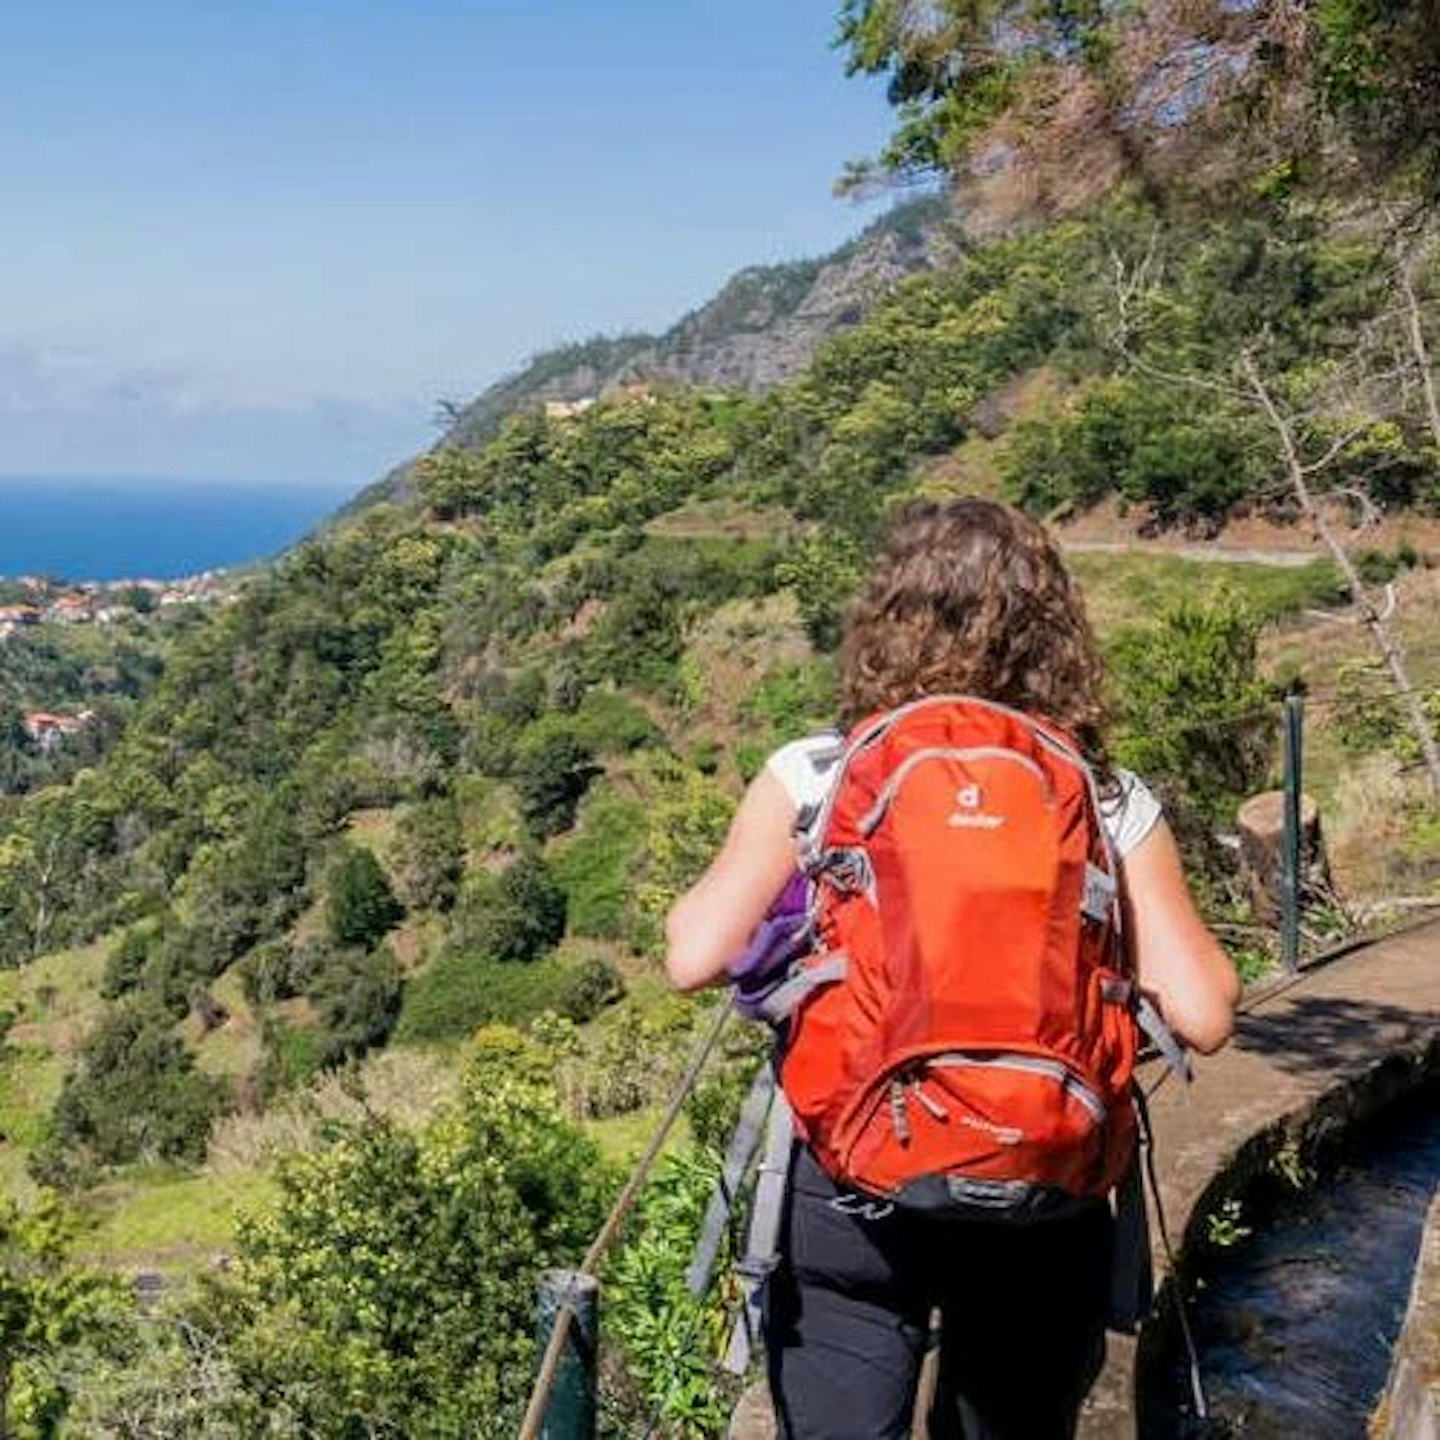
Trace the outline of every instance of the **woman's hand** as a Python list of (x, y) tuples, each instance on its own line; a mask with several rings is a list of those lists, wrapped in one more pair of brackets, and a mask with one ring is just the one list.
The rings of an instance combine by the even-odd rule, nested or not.
[(765, 769), (751, 783), (735, 815), (722, 848), (700, 879), (675, 902), (666, 919), (666, 968), (671, 981), (683, 991), (698, 988), (722, 979), (730, 962), (741, 951), (796, 867), (792, 830), (797, 810), (779, 780)]
[(1234, 966), (1198, 914), (1183, 873), (1178, 849), (1168, 825), (1162, 819), (1121, 861), (1122, 888), (1129, 948), (1140, 986), (1155, 999), (1165, 1020), (1179, 1039), (1204, 1054), (1221, 1048), (1232, 1032), (1234, 1009), (1241, 990)]

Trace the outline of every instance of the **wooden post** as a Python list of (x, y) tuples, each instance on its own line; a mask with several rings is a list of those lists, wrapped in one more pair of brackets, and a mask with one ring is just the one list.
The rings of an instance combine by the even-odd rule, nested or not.
[(568, 1314), (567, 1333), (549, 1392), (539, 1432), (542, 1440), (594, 1440), (597, 1424), (598, 1282), (591, 1276), (560, 1269), (544, 1272), (538, 1286), (538, 1341), (543, 1353), (562, 1310)]
[(1285, 699), (1284, 752), (1284, 797), (1283, 862), (1281, 892), (1281, 957), (1284, 968), (1292, 972), (1298, 968), (1301, 885), (1301, 800), (1303, 717), (1303, 698), (1292, 692)]

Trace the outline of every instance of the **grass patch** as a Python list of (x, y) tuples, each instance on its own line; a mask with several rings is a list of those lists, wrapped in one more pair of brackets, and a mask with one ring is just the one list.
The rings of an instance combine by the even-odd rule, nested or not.
[(0, 1196), (16, 1199), (26, 1198), (34, 1188), (25, 1168), (29, 1153), (43, 1136), (44, 1124), (60, 1091), (68, 1065), (66, 1060), (41, 1046), (7, 1043), (0, 1051), (0, 1138)]
[(84, 1258), (118, 1269), (194, 1270), (206, 1264), (216, 1253), (228, 1250), (233, 1242), (237, 1220), (242, 1212), (261, 1209), (272, 1202), (277, 1192), (273, 1179), (262, 1173), (181, 1172), (163, 1169), (139, 1169), (97, 1188), (86, 1200), (93, 1224), (80, 1246)]
[(209, 1074), (235, 1078), (252, 1072), (260, 1060), (262, 1049), (259, 1027), (244, 997), (236, 967), (232, 967), (210, 985), (211, 992), (227, 1012), (228, 1018), (215, 1029), (193, 1040), (199, 1066)]
[(377, 808), (358, 811), (352, 814), (348, 822), (347, 833), (354, 842), (370, 849), (387, 869), (391, 862), (397, 832), (398, 816), (394, 809)]
[(106, 1005), (98, 993), (106, 955), (115, 938), (112, 934), (88, 945), (43, 956), (19, 970), (0, 972), (0, 1007), (13, 1012), (16, 1020), (0, 1050), (0, 1193), (19, 1198), (32, 1188), (25, 1169), (28, 1153), (42, 1136), (44, 1123), (59, 1093), (71, 1056)]
[(781, 535), (789, 536), (800, 532), (800, 525), (789, 511), (778, 508), (750, 507), (729, 498), (722, 497), (688, 502), (648, 522), (645, 527), (647, 535), (661, 538), (691, 540), (716, 538), (768, 540)]
[[(662, 1106), (655, 1106), (621, 1115), (585, 1121), (583, 1128), (597, 1142), (605, 1161), (623, 1166), (633, 1163), (649, 1141), (660, 1116)], [(686, 1117), (682, 1114), (667, 1140), (664, 1151), (670, 1153), (688, 1146), (692, 1139)]]
[(118, 936), (112, 934), (83, 947), (58, 952), (35, 959), (20, 970), (4, 972), (8, 984), (3, 1004), (14, 1012), (17, 1020), (11, 1038), (17, 1043), (40, 1043), (56, 1053), (71, 1054), (86, 1030), (106, 1006), (98, 993), (107, 953)]
[(1344, 601), (1339, 573), (1331, 561), (1321, 559), (1294, 566), (1190, 558), (1178, 555), (1117, 552), (1068, 552), (1065, 563), (1079, 581), (1092, 623), (1101, 632), (1143, 623), (1180, 601), (1201, 598), (1223, 588), (1241, 597), (1256, 614), (1270, 623), (1309, 607), (1330, 608)]

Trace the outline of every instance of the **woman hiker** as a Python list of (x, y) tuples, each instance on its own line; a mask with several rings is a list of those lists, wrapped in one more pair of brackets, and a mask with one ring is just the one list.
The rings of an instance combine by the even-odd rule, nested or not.
[[(779, 1265), (766, 1286), (764, 1331), (771, 1388), (784, 1440), (895, 1440), (908, 1435), (932, 1308), (943, 1313), (940, 1383), (930, 1418), (932, 1440), (1067, 1440), (1103, 1360), (1113, 1222), (1108, 1202), (1098, 1198), (1038, 1224), (997, 1224), (884, 1204), (859, 1204), (807, 1146), (796, 1145), (787, 1189)], [(1228, 1039), (1239, 985), (1231, 964), (1196, 912), (1170, 829), (1145, 782), (1109, 762), (1105, 749), (1101, 662), (1077, 592), (1045, 531), (1016, 510), (986, 500), (914, 503), (901, 513), (847, 622), (840, 652), (840, 698), (846, 725), (933, 696), (973, 696), (1034, 717), (1073, 742), (1097, 778), (1099, 816), (1116, 868), (1129, 972), (1181, 1042), (1206, 1054)], [(797, 740), (776, 751), (748, 788), (717, 858), (667, 916), (667, 973), (686, 990), (719, 982), (796, 871), (796, 821), (826, 801), (837, 748), (835, 734)], [(953, 825), (998, 824), (962, 807), (978, 803), (979, 786), (962, 788)], [(894, 1123), (930, 1123), (903, 1091)], [(932, 1095), (918, 1094), (928, 1111), (946, 1115)]]

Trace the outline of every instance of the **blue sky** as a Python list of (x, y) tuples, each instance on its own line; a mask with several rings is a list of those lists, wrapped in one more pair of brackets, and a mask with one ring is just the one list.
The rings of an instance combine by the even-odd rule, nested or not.
[(603, 331), (664, 328), (745, 264), (821, 253), (855, 232), (876, 212), (830, 198), (830, 185), (845, 161), (877, 149), (890, 119), (878, 85), (847, 77), (831, 43), (839, 0), (128, 0), (73, 0), (64, 6), (14, 0), (0, 26), (0, 187), (6, 218), (0, 268), (0, 471), (274, 479), (359, 486), (431, 438), (436, 400), (468, 398), (541, 347)]

